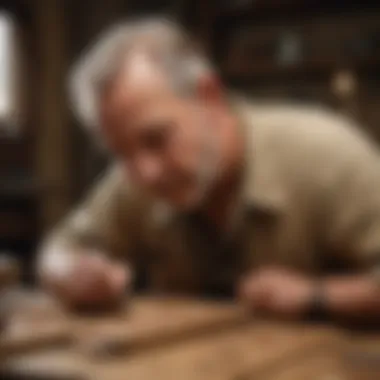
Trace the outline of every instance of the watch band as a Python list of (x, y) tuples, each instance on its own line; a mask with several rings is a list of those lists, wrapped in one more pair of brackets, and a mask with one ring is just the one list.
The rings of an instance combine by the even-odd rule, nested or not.
[(328, 310), (326, 304), (326, 300), (324, 288), (320, 282), (317, 282), (314, 289), (307, 313), (307, 319), (315, 321), (327, 320), (328, 316)]
[(380, 287), (380, 263), (377, 263), (371, 271), (371, 276), (375, 282), (378, 287)]

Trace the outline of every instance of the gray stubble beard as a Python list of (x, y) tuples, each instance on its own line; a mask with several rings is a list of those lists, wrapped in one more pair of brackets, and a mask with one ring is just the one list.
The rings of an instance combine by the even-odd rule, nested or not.
[(212, 129), (205, 125), (204, 124), (203, 131), (204, 135), (202, 147), (199, 158), (199, 167), (197, 183), (198, 183), (197, 198), (195, 202), (198, 205), (204, 202), (209, 195), (211, 190), (220, 177), (222, 172), (221, 161), (221, 142), (218, 134), (212, 133)]

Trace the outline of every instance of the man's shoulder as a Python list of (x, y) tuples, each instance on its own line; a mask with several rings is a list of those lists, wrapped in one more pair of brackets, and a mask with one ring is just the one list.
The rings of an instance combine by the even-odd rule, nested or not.
[(336, 136), (342, 133), (347, 133), (347, 130), (354, 131), (353, 123), (347, 118), (341, 114), (332, 110), (327, 107), (315, 104), (280, 103), (270, 102), (262, 102), (246, 99), (240, 103), (241, 109), (246, 122), (252, 127), (269, 136), (274, 135), (287, 136), (285, 135), (293, 136), (296, 132), (299, 136), (310, 135), (318, 135), (322, 137), (327, 134)]
[(379, 170), (380, 163), (377, 145), (354, 124), (350, 119), (323, 107), (286, 104), (262, 104), (251, 101), (245, 101), (244, 110), (244, 120), (247, 126), (249, 143), (253, 152), (253, 168), (260, 173), (270, 173), (284, 193), (295, 186), (316, 191), (315, 184), (319, 188), (327, 188), (332, 184), (351, 173), (360, 167), (368, 171)]
[(303, 155), (327, 155), (330, 151), (333, 156), (350, 154), (354, 150), (369, 151), (377, 150), (377, 146), (361, 128), (351, 119), (326, 107), (317, 105), (307, 105), (287, 103), (264, 103), (246, 99), (241, 104), (241, 113), (248, 128), (252, 131), (251, 135), (257, 144), (280, 153), (290, 154), (299, 152)]

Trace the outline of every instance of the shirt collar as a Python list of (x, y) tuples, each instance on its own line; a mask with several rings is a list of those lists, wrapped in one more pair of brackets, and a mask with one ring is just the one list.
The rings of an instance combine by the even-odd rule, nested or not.
[(280, 173), (276, 163), (275, 152), (269, 148), (265, 140), (269, 138), (268, 133), (265, 129), (265, 125), (261, 125), (263, 121), (256, 115), (256, 107), (243, 98), (239, 97), (233, 96), (231, 102), (233, 108), (239, 120), (239, 124), (244, 143), (244, 165), (242, 182), (239, 196), (243, 207), (257, 209), (261, 211), (276, 214), (282, 213), (287, 203), (287, 196), (282, 181), (283, 173)]

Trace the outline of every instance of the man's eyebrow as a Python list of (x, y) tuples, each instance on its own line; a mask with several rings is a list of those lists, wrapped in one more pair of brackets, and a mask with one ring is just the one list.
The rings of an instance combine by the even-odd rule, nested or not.
[(148, 131), (154, 129), (168, 129), (166, 128), (170, 125), (170, 121), (166, 119), (161, 119), (163, 120), (159, 120), (146, 123), (142, 123), (142, 124), (139, 129), (142, 131)]

